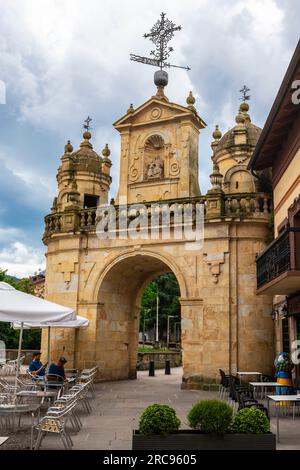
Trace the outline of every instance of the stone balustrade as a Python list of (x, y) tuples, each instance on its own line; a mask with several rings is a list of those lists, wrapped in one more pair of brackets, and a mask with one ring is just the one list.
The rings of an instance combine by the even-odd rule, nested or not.
[[(158, 226), (162, 227), (167, 219), (164, 219), (164, 211), (169, 212), (170, 224), (173, 227), (176, 223), (176, 215), (183, 213), (186, 209), (192, 216), (192, 220), (195, 220), (197, 207), (201, 207), (204, 218), (209, 220), (218, 219), (224, 217), (252, 217), (261, 216), (269, 217), (272, 210), (272, 203), (271, 196), (265, 193), (247, 193), (237, 194), (211, 193), (206, 196), (192, 198), (169, 200), (157, 202), (149, 202), (126, 206), (107, 206), (100, 208), (91, 208), (85, 209), (75, 208), (71, 211), (50, 214), (45, 217), (45, 225), (44, 240), (53, 234), (74, 231), (84, 231), (88, 230), (95, 231), (98, 223), (112, 211), (115, 213), (116, 227), (119, 227), (120, 218), (124, 217), (128, 224), (136, 217), (143, 215), (149, 219), (156, 213)], [(212, 207), (217, 207), (217, 210), (213, 210)]]
[(45, 234), (52, 233), (61, 232), (62, 226), (62, 221), (63, 213), (52, 213), (54, 214), (47, 215), (45, 218)]
[(225, 196), (225, 213), (226, 215), (246, 213), (247, 214), (255, 214), (260, 213), (269, 214), (272, 209), (272, 201), (269, 195), (262, 193), (256, 194), (250, 194), (228, 195)]

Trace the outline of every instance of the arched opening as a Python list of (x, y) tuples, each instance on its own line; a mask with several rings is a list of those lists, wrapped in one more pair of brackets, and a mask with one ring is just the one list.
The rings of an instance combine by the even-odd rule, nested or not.
[(163, 350), (181, 350), (181, 323), (180, 300), (180, 289), (175, 275), (171, 272), (160, 275), (147, 285), (144, 291), (141, 302), (140, 320), (139, 331), (139, 351), (146, 352), (148, 349), (154, 351), (158, 349)]
[(109, 265), (99, 280), (98, 300), (100, 304), (98, 318), (96, 344), (96, 360), (101, 366), (101, 378), (108, 380), (116, 380), (136, 377), (137, 356), (139, 343), (140, 317), (142, 299), (146, 286), (160, 275), (172, 272), (178, 281), (180, 295), (185, 294), (184, 285), (179, 273), (162, 258), (151, 254), (128, 254)]
[(243, 170), (239, 170), (232, 173), (229, 181), (230, 185), (229, 192), (233, 193), (236, 192), (246, 192), (244, 193), (254, 192), (255, 188), (253, 179), (251, 175), (248, 171)]
[(164, 141), (160, 135), (156, 135), (156, 134), (149, 137), (145, 143), (144, 166), (144, 180), (160, 179), (164, 177)]

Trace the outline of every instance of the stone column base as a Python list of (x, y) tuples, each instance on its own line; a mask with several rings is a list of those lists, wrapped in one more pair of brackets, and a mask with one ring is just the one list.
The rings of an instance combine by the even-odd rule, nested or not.
[(181, 389), (193, 389), (198, 390), (215, 391), (219, 389), (219, 383), (218, 379), (204, 376), (199, 374), (194, 374), (187, 377), (183, 377), (182, 380)]

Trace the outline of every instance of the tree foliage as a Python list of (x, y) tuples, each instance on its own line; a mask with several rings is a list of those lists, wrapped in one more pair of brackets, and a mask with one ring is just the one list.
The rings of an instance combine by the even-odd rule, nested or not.
[(141, 308), (141, 315), (140, 330), (143, 331), (143, 324), (145, 318), (145, 330), (153, 328), (156, 322), (156, 299), (158, 293), (159, 301), (159, 328), (162, 335), (162, 330), (166, 330), (168, 314), (175, 318), (171, 319), (175, 322), (180, 321), (180, 301), (179, 303), (180, 291), (179, 286), (175, 276), (173, 273), (168, 273), (158, 277), (147, 286), (142, 297)]
[[(4, 341), (7, 349), (18, 349), (19, 334), (19, 330), (15, 330), (11, 327), (10, 323), (4, 322), (0, 322), (0, 340)], [(7, 275), (7, 271), (0, 269), (0, 282), (5, 282), (11, 285), (16, 288), (16, 289), (30, 294), (34, 294), (34, 287), (32, 282), (29, 278), (18, 279), (14, 277)], [(41, 329), (31, 329), (29, 330), (24, 330), (23, 334), (22, 349), (39, 349), (41, 340)]]

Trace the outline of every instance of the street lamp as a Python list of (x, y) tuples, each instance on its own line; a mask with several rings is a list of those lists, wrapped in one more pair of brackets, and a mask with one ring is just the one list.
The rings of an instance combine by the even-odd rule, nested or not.
[(145, 345), (145, 326), (147, 320), (148, 322), (148, 318), (146, 318), (146, 314), (148, 315), (150, 310), (152, 309), (148, 308), (147, 309), (146, 308), (144, 312), (143, 325), (143, 345)]
[(167, 318), (167, 347), (169, 347), (169, 338), (170, 334), (169, 327), (169, 322), (170, 318), (174, 318), (174, 315), (168, 315)]
[(175, 322), (174, 325), (174, 335), (175, 341), (177, 344), (177, 325), (181, 325), (181, 321), (177, 321), (179, 322)]
[(157, 287), (156, 305), (156, 340), (155, 342), (157, 347), (158, 347), (159, 341), (159, 331), (158, 324), (159, 306), (159, 296), (158, 285), (156, 285)]

